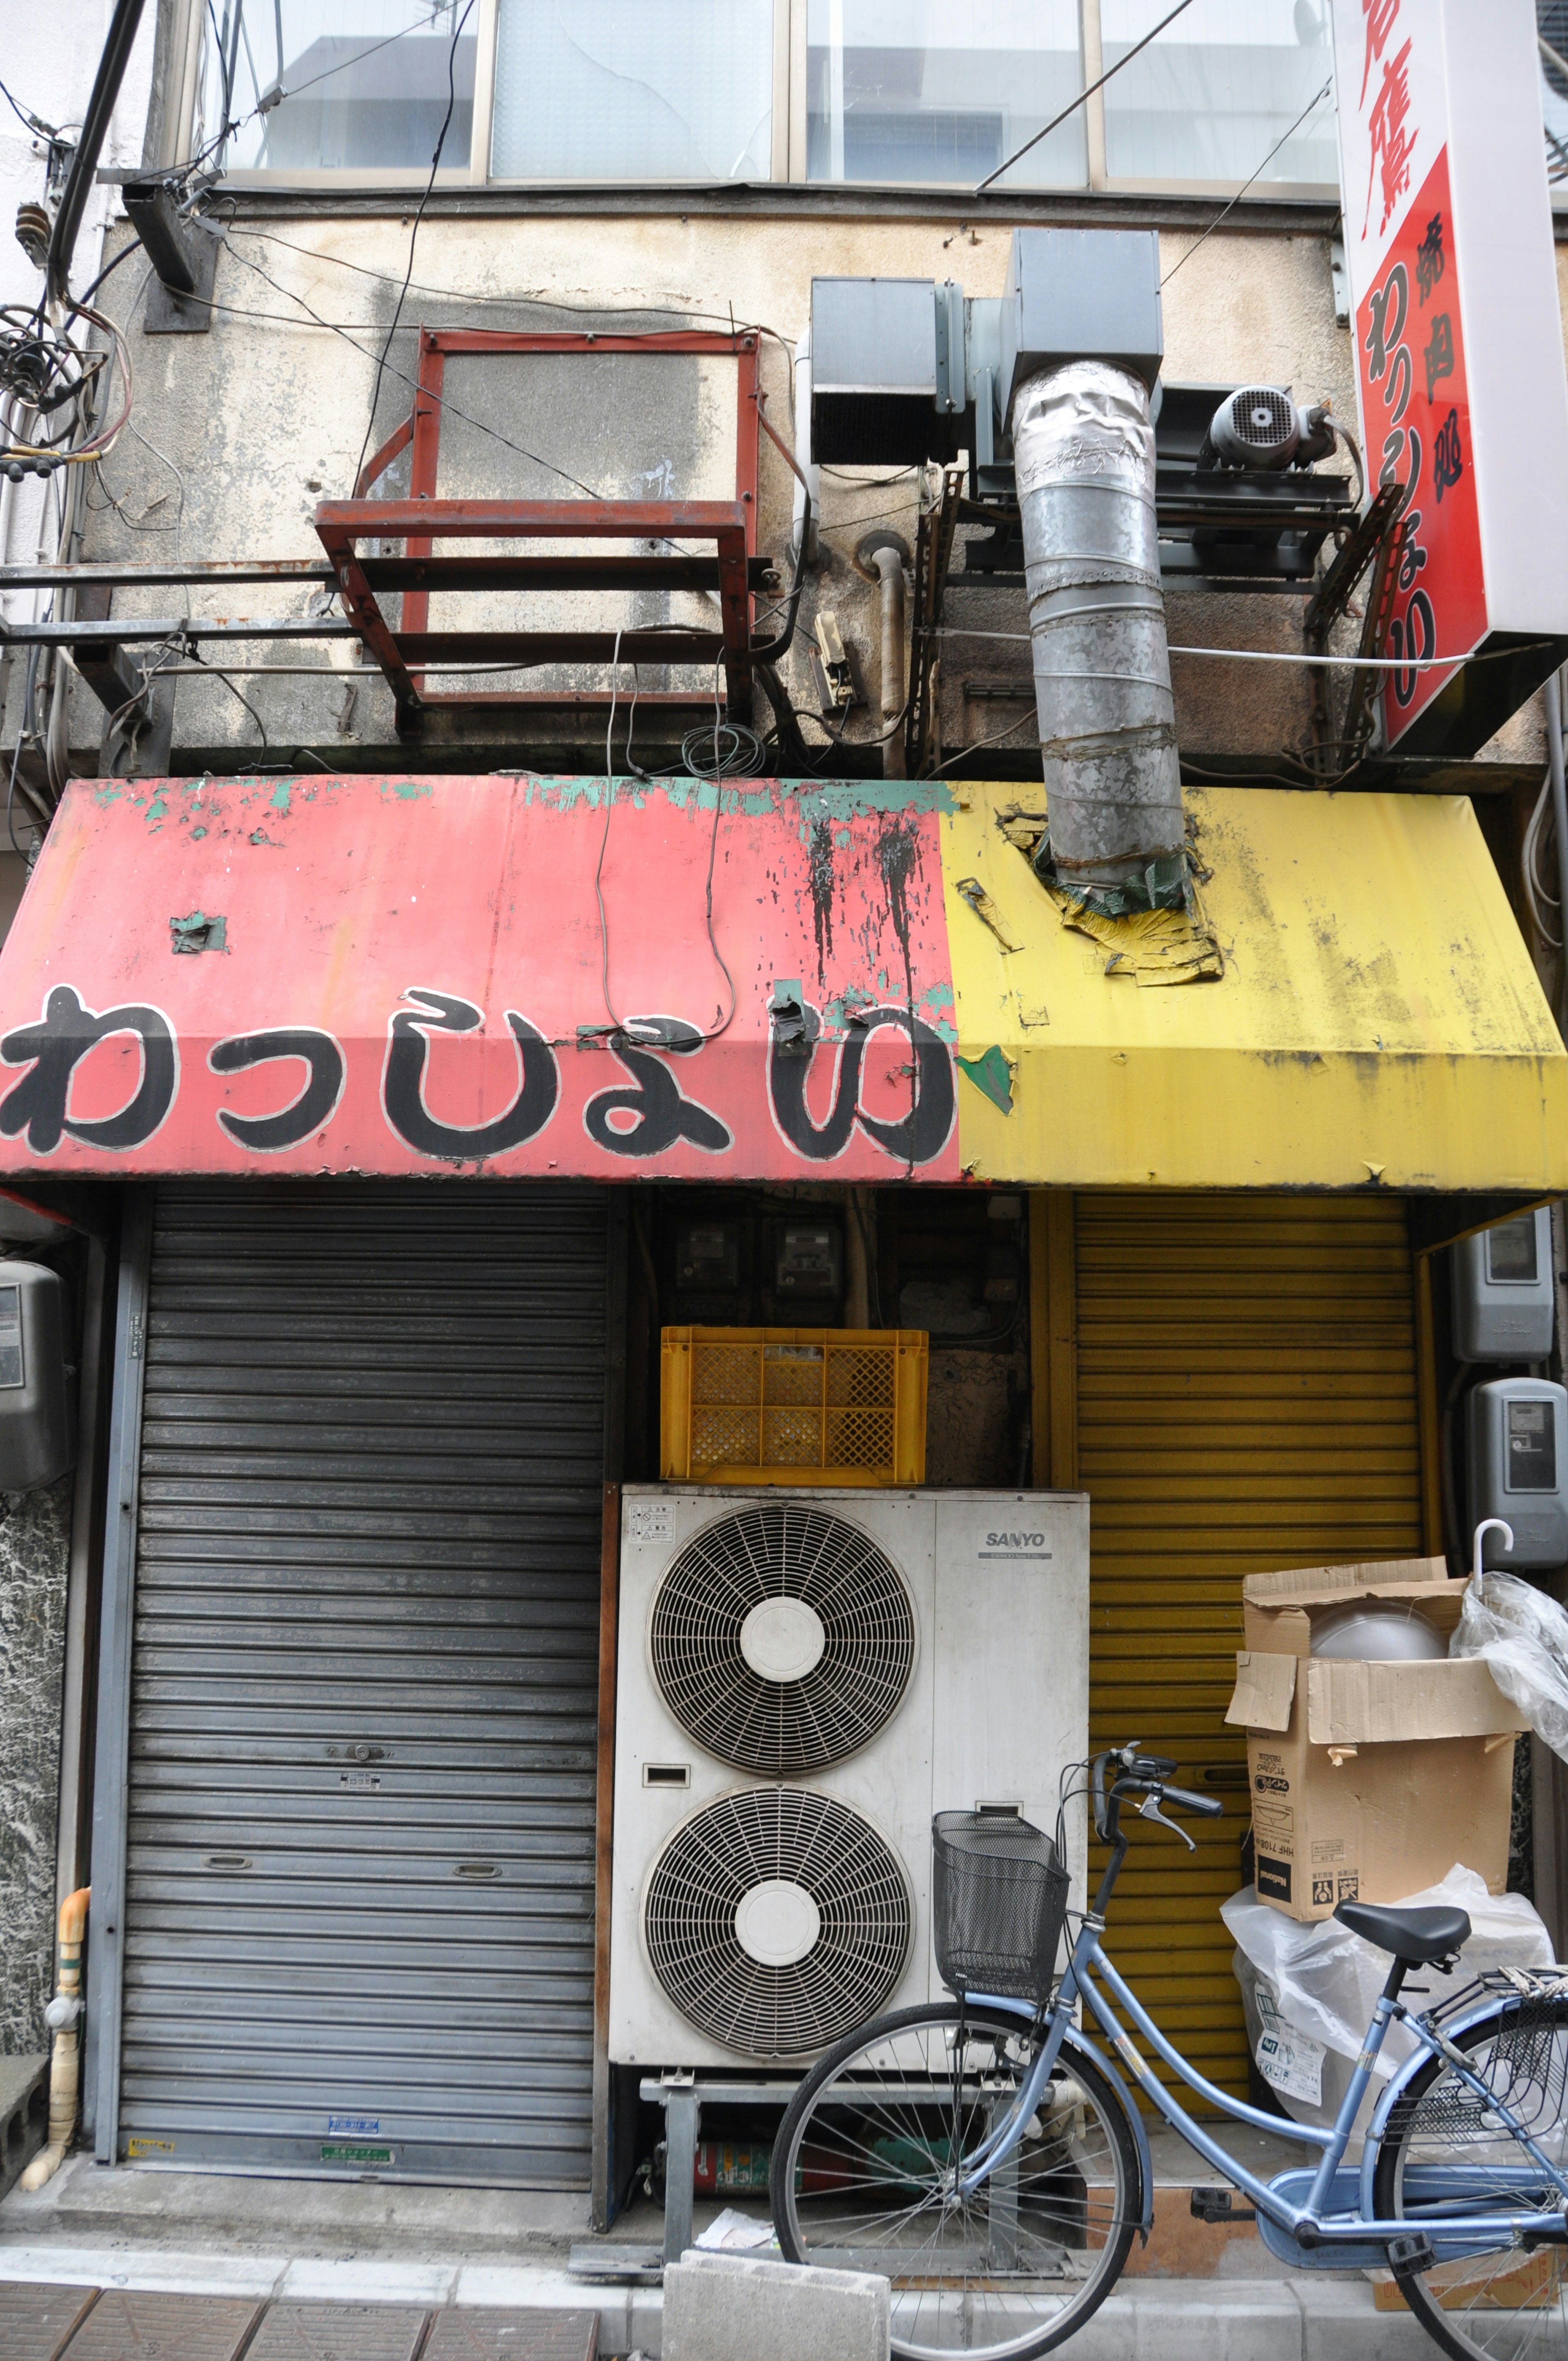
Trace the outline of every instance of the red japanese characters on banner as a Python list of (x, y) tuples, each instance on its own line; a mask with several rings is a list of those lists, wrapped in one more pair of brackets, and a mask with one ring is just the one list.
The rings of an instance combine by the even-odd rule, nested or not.
[(1378, 482), (1406, 485), (1388, 653), (1409, 665), (1392, 674), (1385, 694), (1387, 730), (1391, 741), (1439, 691), (1453, 667), (1419, 668), (1424, 659), (1468, 654), (1486, 634), (1487, 610), (1471, 440), (1457, 264), (1453, 249), (1447, 151), (1439, 154), (1385, 255), (1376, 281), (1357, 312), (1357, 353), (1369, 469)]
[(1541, 519), (1568, 506), (1568, 416), (1551, 202), (1542, 149), (1538, 38), (1531, 0), (1331, 0), (1345, 261), (1368, 482), (1405, 485), (1387, 647), (1394, 667), (1380, 685), (1386, 748), (1391, 752), (1466, 758), (1477, 752), (1568, 652), (1568, 543), (1541, 531)]

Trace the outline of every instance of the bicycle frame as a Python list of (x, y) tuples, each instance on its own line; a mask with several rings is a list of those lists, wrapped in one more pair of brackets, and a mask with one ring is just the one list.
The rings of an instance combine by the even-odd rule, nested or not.
[[(1328, 2129), (1297, 2124), (1242, 2102), (1207, 2080), (1185, 2059), (1144, 2008), (1101, 1947), (1103, 1919), (1092, 1911), (1083, 1920), (1038, 2053), (1012, 2108), (978, 2146), (958, 2191), (969, 2197), (1013, 2154), (1037, 2106), (1078, 2004), (1092, 2015), (1128, 2076), (1195, 2151), (1243, 2191), (1261, 2214), (1296, 2243), (1304, 2264), (1343, 2268), (1345, 2247), (1380, 2246), (1410, 2232), (1410, 2219), (1378, 2220), (1370, 2212), (1378, 2145), (1398, 2095), (1430, 2056), (1441, 2056), (1533, 2159), (1546, 2181), (1562, 2194), (1565, 2205), (1553, 2212), (1443, 2215), (1440, 2234), (1444, 2249), (1497, 2243), (1498, 2234), (1568, 2236), (1568, 2177), (1539, 2152), (1523, 2125), (1475, 2074), (1463, 2050), (1387, 1990), (1381, 1994), (1334, 2124)], [(1298, 2204), (1246, 2169), (1167, 2090), (1135, 2048), (1113, 2003), (1189, 2090), (1226, 2116), (1321, 2152), (1303, 2202)], [(1344, 2189), (1340, 2169), (1389, 2026), (1398, 2016), (1419, 2043), (1414, 2056), (1397, 2072), (1379, 2103), (1364, 2147), (1355, 2213), (1329, 2209)], [(1035, 2021), (1025, 2004), (973, 1993), (973, 2003), (1018, 2015), (1021, 2031)], [(1460, 2031), (1490, 2011), (1480, 2008), (1455, 2026)], [(1519, 2168), (1519, 2185), (1533, 2185)]]

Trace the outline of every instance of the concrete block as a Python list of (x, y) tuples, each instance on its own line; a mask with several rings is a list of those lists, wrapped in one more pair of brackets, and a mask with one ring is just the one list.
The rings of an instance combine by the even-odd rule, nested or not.
[(805, 2267), (729, 2254), (689, 2252), (665, 2273), (661, 2361), (888, 2361), (890, 2344), (889, 2287), (882, 2276)]

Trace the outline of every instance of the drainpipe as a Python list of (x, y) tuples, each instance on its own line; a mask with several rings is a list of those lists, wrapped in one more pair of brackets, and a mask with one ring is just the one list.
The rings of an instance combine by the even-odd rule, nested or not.
[(50, 2077), (48, 2145), (21, 2175), (19, 2186), (26, 2192), (43, 2188), (58, 2170), (69, 2148), (76, 2125), (80, 2080), (81, 1955), (91, 1889), (83, 1887), (68, 1897), (59, 1913), (59, 1979), (56, 1996), (46, 2011), (46, 2021), (54, 2030)]
[(1157, 548), (1154, 437), (1146, 387), (1128, 371), (1100, 361), (1079, 361), (1026, 378), (1014, 399), (1013, 426), (1052, 862), (1060, 881), (1114, 908), (1182, 902), (1185, 830)]
[(808, 566), (817, 563), (817, 520), (820, 512), (819, 471), (813, 463), (811, 446), (811, 414), (813, 389), (810, 329), (798, 339), (795, 354), (794, 399), (795, 477), (793, 500), (792, 548), (800, 552), (805, 537), (804, 560)]
[(880, 681), (883, 777), (903, 779), (907, 774), (901, 725), (906, 704), (905, 686), (905, 650), (904, 568), (910, 555), (907, 544), (894, 533), (881, 529), (863, 537), (855, 553), (857, 569), (880, 585), (881, 654)]

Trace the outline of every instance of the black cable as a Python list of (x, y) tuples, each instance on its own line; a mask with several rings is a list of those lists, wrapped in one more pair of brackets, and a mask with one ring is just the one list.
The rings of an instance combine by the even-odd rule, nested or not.
[(445, 140), (455, 107), (455, 67), (457, 44), (476, 1), (466, 0), (461, 16), (457, 18), (449, 48), (448, 67), (449, 99), (433, 157), (430, 174), (411, 225), (406, 271), (377, 367), (364, 440), (348, 494), (351, 498), (369, 451), (383, 371), (411, 279), (417, 238), (428, 201), (433, 192)]
[(133, 236), (115, 256), (89, 286), (83, 294), (76, 300), (78, 306), (89, 304), (105, 280), (127, 258), (144, 251), (138, 240)]
[[(527, 447), (519, 445), (483, 420), (473, 416), (444, 396), (422, 389), (419, 380), (384, 359), (384, 371), (436, 406), (496, 440), (504, 446), (595, 499), (604, 497), (597, 489)], [(325, 332), (334, 334), (366, 358), (374, 357), (368, 348), (359, 343), (340, 324), (324, 319), (302, 297), (284, 288), (258, 265), (235, 249), (225, 233), (224, 243), (236, 260), (258, 275), (306, 313), (309, 322)], [(291, 315), (248, 311), (214, 296), (214, 309), (241, 319), (300, 327), (302, 324)]]
[(981, 193), (1053, 131), (1127, 64), (1190, 4), (1190, 0), (1178, 0), (1178, 5), (1094, 82), (1087, 86), (1057, 115), (976, 186), (974, 193)]
[(38, 136), (51, 140), (59, 137), (58, 127), (48, 125), (20, 104), (4, 82), (0, 81), (0, 96), (4, 97), (24, 126)]

